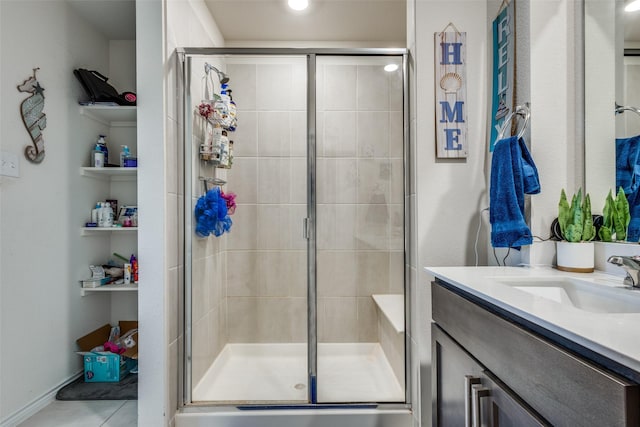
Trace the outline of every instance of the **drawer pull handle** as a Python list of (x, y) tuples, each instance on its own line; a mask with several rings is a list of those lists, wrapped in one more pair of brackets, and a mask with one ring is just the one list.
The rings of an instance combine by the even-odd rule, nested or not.
[(471, 376), (466, 374), (465, 379), (465, 427), (472, 427), (472, 398), (471, 394), (473, 385), (477, 385), (481, 384), (480, 378)]
[(472, 427), (482, 427), (481, 404), (480, 399), (491, 395), (490, 389), (486, 388), (481, 385), (472, 385), (472, 402), (473, 422)]

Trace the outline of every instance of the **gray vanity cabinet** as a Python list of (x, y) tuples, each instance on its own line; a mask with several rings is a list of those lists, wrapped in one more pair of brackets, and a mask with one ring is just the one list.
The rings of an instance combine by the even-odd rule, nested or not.
[(496, 426), (516, 426), (520, 427), (546, 425), (573, 427), (578, 426), (610, 427), (619, 426), (640, 426), (640, 385), (619, 375), (585, 357), (574, 347), (570, 350), (552, 340), (553, 336), (543, 336), (531, 330), (524, 320), (452, 285), (438, 280), (432, 283), (433, 347), (433, 425), (442, 427), (457, 426), (473, 427)]
[(497, 427), (536, 427), (548, 425), (544, 421), (522, 402), (496, 378), (437, 326), (432, 323), (432, 340), (434, 377), (438, 380), (433, 382), (433, 395), (437, 396), (434, 409), (434, 426)]

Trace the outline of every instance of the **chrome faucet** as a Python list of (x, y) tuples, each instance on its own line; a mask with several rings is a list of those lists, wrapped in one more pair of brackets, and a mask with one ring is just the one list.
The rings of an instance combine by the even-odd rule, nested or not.
[(609, 257), (607, 261), (608, 262), (623, 268), (627, 274), (623, 282), (626, 285), (636, 288), (640, 288), (640, 256), (614, 256)]

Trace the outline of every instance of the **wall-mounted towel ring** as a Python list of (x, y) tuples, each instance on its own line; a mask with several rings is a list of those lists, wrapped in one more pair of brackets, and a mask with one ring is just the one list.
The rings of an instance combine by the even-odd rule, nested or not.
[(640, 115), (640, 111), (637, 107), (629, 106), (622, 106), (616, 103), (615, 104), (615, 114), (621, 114), (625, 111), (631, 111), (639, 115)]
[(506, 131), (511, 125), (511, 121), (514, 117), (521, 116), (524, 118), (524, 123), (520, 131), (517, 136), (520, 138), (523, 136), (527, 129), (530, 118), (530, 111), (528, 107), (524, 105), (518, 105), (505, 119), (501, 128), (498, 135), (498, 140), (503, 139)]

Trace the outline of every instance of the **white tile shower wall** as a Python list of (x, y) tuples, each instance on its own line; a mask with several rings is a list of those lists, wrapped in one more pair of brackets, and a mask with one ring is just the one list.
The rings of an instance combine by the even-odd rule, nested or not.
[[(193, 234), (192, 251), (192, 311), (191, 315), (193, 339), (192, 354), (192, 384), (197, 384), (226, 343), (226, 304), (225, 297), (226, 259), (225, 253), (226, 245), (226, 238), (212, 236), (201, 238)], [(193, 111), (193, 140), (186, 142), (192, 144), (192, 150), (194, 154), (190, 160), (192, 169), (191, 184), (193, 189), (192, 208), (204, 191), (203, 183), (197, 177), (202, 176), (216, 176), (224, 178), (224, 172), (200, 161), (198, 155), (199, 145), (203, 142), (206, 123)], [(205, 92), (200, 79), (192, 79), (191, 98), (199, 100)], [(197, 76), (204, 67), (205, 58), (194, 58), (192, 68)], [(205, 61), (223, 69), (223, 64), (214, 60), (209, 59)], [(182, 159), (182, 148), (176, 145), (177, 158)], [(184, 237), (178, 233), (178, 243), (174, 246), (179, 248)], [(182, 176), (183, 172), (180, 166), (178, 176)], [(178, 200), (184, 200), (181, 195)], [(220, 90), (216, 85), (215, 90)]]
[(232, 134), (234, 141), (234, 164), (227, 174), (227, 190), (236, 192), (238, 207), (232, 218), (234, 223), (225, 248), (226, 262), (226, 293), (228, 336), (229, 342), (241, 343), (254, 342), (306, 342), (306, 241), (302, 235), (302, 220), (306, 215), (306, 58), (261, 58), (235, 57), (227, 58), (226, 71), (231, 77), (232, 95), (238, 107), (238, 130)]
[(334, 58), (319, 64), (317, 81), (318, 113), (317, 183), (318, 251), (319, 338), (321, 342), (378, 341), (377, 313), (370, 296), (375, 293), (403, 293), (404, 263), (404, 224), (402, 79), (400, 73), (383, 72), (383, 64), (374, 62), (369, 58), (352, 61)]

